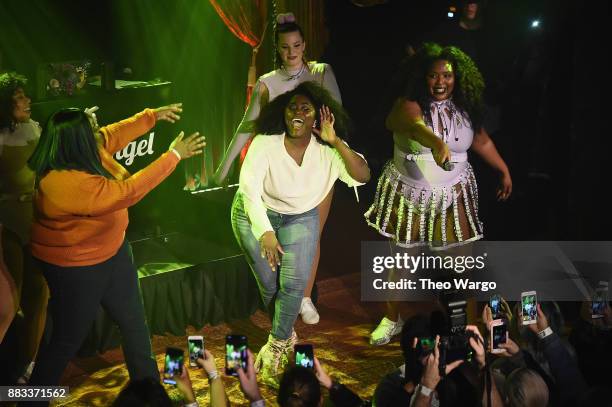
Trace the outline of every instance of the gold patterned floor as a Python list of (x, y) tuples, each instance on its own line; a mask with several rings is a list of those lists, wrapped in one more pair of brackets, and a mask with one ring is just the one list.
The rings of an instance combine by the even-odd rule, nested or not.
[[(349, 274), (341, 277), (327, 279), (319, 283), (320, 297), (318, 307), (321, 317), (320, 323), (314, 326), (305, 325), (300, 320), (295, 326), (301, 342), (314, 344), (315, 353), (330, 375), (347, 385), (362, 397), (370, 398), (381, 377), (402, 363), (401, 351), (397, 340), (383, 347), (371, 347), (367, 341), (368, 335), (380, 318), (383, 310), (379, 303), (359, 302), (359, 274)], [(100, 356), (79, 359), (71, 363), (63, 379), (63, 384), (70, 386), (70, 398), (55, 405), (62, 406), (109, 406), (128, 379), (128, 375), (120, 350), (112, 350)], [(152, 341), (158, 364), (161, 369), (165, 347), (170, 346), (185, 348), (187, 335), (200, 334), (205, 337), (205, 345), (215, 357), (220, 372), (224, 368), (223, 349), (225, 335), (229, 333), (241, 333), (248, 336), (250, 348), (256, 353), (265, 342), (271, 324), (263, 312), (259, 311), (248, 319), (235, 321), (217, 326), (208, 326), (198, 331), (189, 328), (184, 337), (166, 336), (155, 336)], [(208, 383), (200, 370), (189, 370), (195, 393), (201, 406), (208, 405)], [(222, 377), (232, 405), (248, 405), (241, 392), (236, 378)], [(262, 385), (261, 389), (267, 405), (277, 405), (275, 391)], [(412, 304), (410, 310), (415, 312), (425, 305)], [(172, 398), (178, 397), (176, 390), (168, 387)]]

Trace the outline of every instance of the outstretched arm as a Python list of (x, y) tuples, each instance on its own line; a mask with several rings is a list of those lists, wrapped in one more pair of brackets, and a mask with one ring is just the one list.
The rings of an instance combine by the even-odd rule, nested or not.
[(402, 146), (406, 138), (416, 141), (425, 147), (430, 148), (437, 164), (441, 167), (451, 158), (448, 146), (428, 128), (422, 118), (424, 114), (417, 102), (401, 98), (395, 101), (395, 103), (385, 122), (387, 129), (394, 133), (394, 142)]
[(509, 170), (505, 162), (498, 152), (494, 143), (483, 127), (479, 132), (475, 134), (472, 146), (473, 151), (479, 155), (486, 163), (499, 173), (500, 177), (500, 184), (497, 191), (497, 196), (498, 200), (504, 200), (508, 199), (512, 192), (512, 181)]
[(258, 117), (262, 107), (267, 104), (269, 97), (269, 93), (267, 88), (263, 82), (258, 81), (255, 87), (249, 104), (241, 122), (238, 127), (231, 141), (229, 146), (225, 152), (221, 162), (217, 168), (213, 176), (214, 182), (218, 185), (222, 184), (225, 180), (228, 174), (232, 164), (254, 131), (254, 122)]

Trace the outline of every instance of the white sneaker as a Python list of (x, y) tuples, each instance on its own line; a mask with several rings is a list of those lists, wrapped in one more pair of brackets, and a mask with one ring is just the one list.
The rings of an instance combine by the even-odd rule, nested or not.
[(378, 346), (388, 344), (392, 338), (400, 333), (405, 322), (399, 316), (397, 322), (392, 321), (385, 317), (381, 321), (378, 326), (370, 335), (370, 344)]
[(318, 324), (320, 317), (313, 303), (312, 302), (310, 297), (303, 297), (301, 304), (300, 310), (299, 312), (301, 316), (303, 322), (307, 324)]

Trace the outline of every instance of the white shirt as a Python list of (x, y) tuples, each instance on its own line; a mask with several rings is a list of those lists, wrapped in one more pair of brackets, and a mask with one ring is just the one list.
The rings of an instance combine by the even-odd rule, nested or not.
[(253, 234), (258, 240), (265, 231), (274, 231), (266, 213), (267, 208), (282, 214), (299, 214), (304, 213), (318, 206), (327, 195), (338, 178), (350, 187), (364, 185), (349, 175), (342, 157), (334, 148), (321, 144), (312, 136), (304, 154), (302, 164), (298, 165), (287, 151), (284, 144), (285, 133), (278, 135), (257, 135), (250, 146), (241, 170), (238, 191), (243, 197), (245, 211), (250, 220)]

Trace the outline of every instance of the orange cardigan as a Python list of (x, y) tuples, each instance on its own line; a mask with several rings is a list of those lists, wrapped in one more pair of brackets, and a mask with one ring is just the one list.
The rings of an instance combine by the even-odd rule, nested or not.
[(103, 166), (117, 179), (111, 179), (77, 170), (52, 170), (41, 179), (34, 200), (36, 218), (32, 228), (31, 246), (33, 255), (37, 258), (49, 263), (61, 266), (84, 266), (97, 264), (105, 261), (115, 255), (124, 240), (128, 221), (128, 213), (127, 208), (135, 204), (160, 183), (174, 170), (179, 161), (178, 157), (171, 152), (166, 152), (144, 169), (131, 176), (123, 166), (113, 159), (112, 155), (123, 148), (131, 141), (147, 132), (155, 125), (156, 119), (153, 110), (147, 109), (133, 117), (100, 129), (103, 136), (103, 145), (100, 145), (99, 153)]

